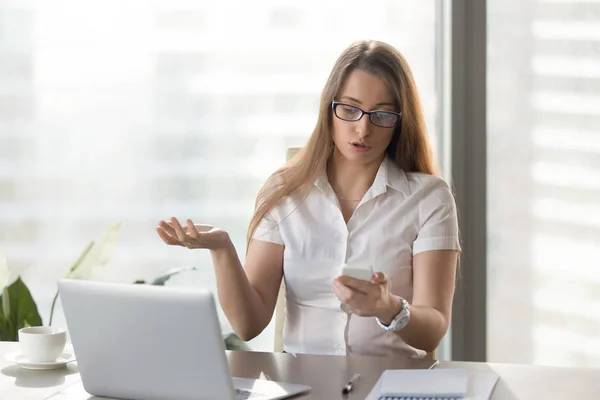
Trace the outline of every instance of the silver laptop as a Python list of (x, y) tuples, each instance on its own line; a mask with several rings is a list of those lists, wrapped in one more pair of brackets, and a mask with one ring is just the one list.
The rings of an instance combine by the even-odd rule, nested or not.
[(63, 279), (57, 282), (69, 331), (84, 389), (89, 393), (98, 396), (138, 400), (201, 400), (263, 399), (267, 400), (284, 399), (311, 390), (308, 386), (277, 382), (260, 379), (244, 379), (231, 377), (213, 295), (210, 291), (140, 285)]

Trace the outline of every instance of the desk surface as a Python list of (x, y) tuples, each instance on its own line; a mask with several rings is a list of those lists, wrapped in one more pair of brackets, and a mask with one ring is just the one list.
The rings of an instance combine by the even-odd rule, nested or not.
[[(399, 369), (414, 368), (425, 369), (433, 367), (437, 362), (429, 360), (414, 360), (400, 359), (396, 360), (381, 358), (350, 355), (351, 356), (297, 355), (278, 353), (228, 352), (228, 359), (232, 376), (247, 378), (264, 378), (277, 381), (305, 384), (311, 386), (311, 393), (299, 398), (303, 400), (308, 399), (314, 400), (333, 399), (364, 400), (367, 396), (383, 371), (387, 369)], [(343, 396), (341, 390), (352, 375), (357, 372), (362, 375), (350, 395)]]
[(494, 390), (491, 400), (561, 400), (570, 399), (577, 400), (600, 399), (600, 368), (573, 368), (540, 366), (516, 364), (457, 362), (440, 362), (436, 368), (465, 368), (470, 371), (488, 371), (495, 372), (500, 378)]
[[(276, 353), (227, 352), (229, 363), (233, 375), (250, 378), (261, 378), (307, 384), (313, 388), (311, 394), (297, 399), (364, 399), (383, 370), (391, 368), (427, 368), (431, 362), (425, 360), (413, 361), (354, 356), (337, 356), (295, 355)], [(437, 368), (465, 368), (472, 371), (492, 371), (498, 374), (500, 378), (491, 400), (517, 400), (542, 399), (546, 400), (581, 399), (600, 399), (600, 369), (562, 368), (521, 365), (479, 363), (441, 362)], [(33, 371), (25, 370), (4, 360), (5, 355), (18, 349), (18, 343), (0, 342), (0, 399), (21, 400), (81, 400), (96, 399), (84, 391), (80, 381), (76, 363), (69, 364), (66, 368), (50, 371)], [(343, 384), (355, 372), (361, 372), (361, 379), (352, 395), (343, 398), (340, 391)]]

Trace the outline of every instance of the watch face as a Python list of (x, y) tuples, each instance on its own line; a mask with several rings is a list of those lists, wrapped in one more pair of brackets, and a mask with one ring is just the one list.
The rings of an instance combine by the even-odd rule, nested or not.
[(410, 318), (408, 314), (404, 312), (403, 312), (396, 321), (393, 325), (393, 330), (400, 330), (405, 327), (408, 323)]

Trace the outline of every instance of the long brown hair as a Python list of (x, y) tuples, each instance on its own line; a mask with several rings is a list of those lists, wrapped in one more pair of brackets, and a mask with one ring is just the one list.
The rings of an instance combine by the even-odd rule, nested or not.
[(326, 83), (320, 99), (319, 113), (316, 125), (306, 145), (282, 168), (276, 171), (266, 182), (257, 196), (255, 212), (250, 222), (247, 239), (248, 249), (252, 237), (259, 223), (283, 198), (301, 193), (310, 188), (320, 172), (324, 170), (333, 151), (331, 128), (332, 120), (331, 103), (339, 93), (348, 75), (354, 70), (361, 70), (376, 75), (386, 83), (393, 95), (402, 115), (401, 123), (397, 128), (387, 149), (387, 155), (402, 169), (407, 172), (419, 172), (434, 175), (440, 175), (434, 163), (420, 100), (412, 72), (405, 58), (393, 47), (380, 41), (360, 41), (352, 44), (344, 50), (337, 60)]

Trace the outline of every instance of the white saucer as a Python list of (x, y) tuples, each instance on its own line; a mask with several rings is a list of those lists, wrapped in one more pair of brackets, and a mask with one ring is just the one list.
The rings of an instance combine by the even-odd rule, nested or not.
[(19, 351), (7, 354), (5, 357), (5, 360), (17, 364), (23, 368), (27, 369), (36, 370), (49, 370), (54, 369), (61, 368), (65, 366), (69, 363), (75, 361), (75, 357), (72, 351), (70, 352), (66, 349), (54, 362), (38, 363), (31, 362), (25, 358), (25, 356)]

